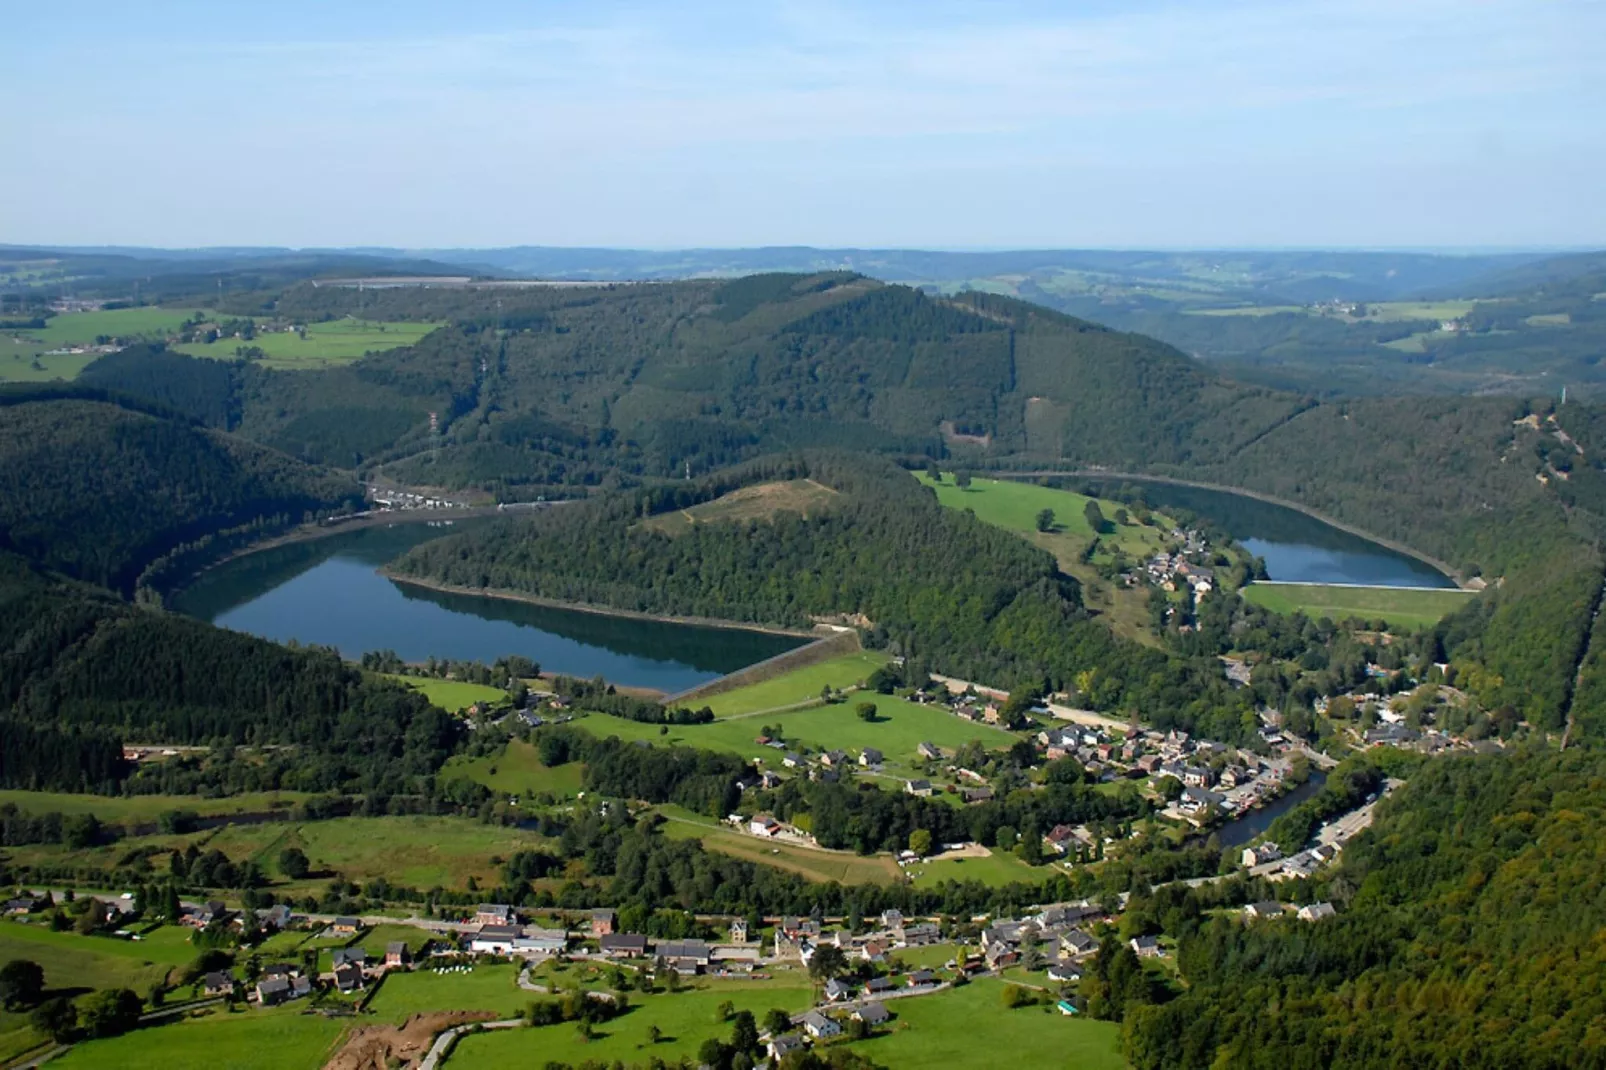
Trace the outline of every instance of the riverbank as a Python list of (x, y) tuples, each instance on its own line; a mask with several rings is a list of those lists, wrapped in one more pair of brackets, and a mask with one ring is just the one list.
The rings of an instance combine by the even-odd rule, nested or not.
[(424, 523), (449, 525), (456, 521), (488, 518), (506, 514), (496, 506), (476, 506), (445, 510), (372, 510), (303, 524), (234, 548), (189, 571), (178, 581), (161, 589), (164, 600), (177, 596), (207, 573), (244, 557), (286, 546), (310, 542), (370, 528), (404, 524)]
[(649, 613), (593, 604), (567, 602), (499, 588), (472, 588), (449, 584), (398, 573), (382, 565), (377, 571), (379, 575), (395, 583), (445, 594), (489, 598), (538, 606), (544, 608), (576, 612), (606, 617), (757, 633), (806, 639), (815, 639), (836, 633), (710, 618)]
[(1048, 478), (1081, 478), (1158, 483), (1238, 496), (1293, 511), (1335, 529), (1426, 565), (1453, 582), (1462, 590), (1482, 590), (1486, 583), (1478, 576), (1468, 580), (1450, 564), (1406, 544), (1374, 533), (1337, 519), (1303, 504), (1251, 489), (1171, 476), (1090, 468), (1018, 471), (1006, 469), (978, 472), (991, 477), (1007, 479)]

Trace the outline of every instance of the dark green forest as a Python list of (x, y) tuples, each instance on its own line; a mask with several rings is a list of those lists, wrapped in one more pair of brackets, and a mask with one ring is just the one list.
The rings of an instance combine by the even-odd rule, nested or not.
[(1340, 900), (1340, 915), (1314, 924), (1293, 919), (1247, 922), (1240, 916), (1212, 916), (1184, 898), (1167, 908), (1165, 928), (1181, 940), (1176, 958), (1188, 987), (1171, 1002), (1121, 1001), (1126, 1052), (1140, 1070), (1226, 1066), (1254, 1068), (1367, 1068), (1372, 1067), (1569, 1068), (1606, 1066), (1606, 992), (1599, 983), (1606, 965), (1600, 934), (1606, 926), (1606, 765), (1598, 751), (1439, 759), (1427, 763), (1382, 808), (1375, 826), (1345, 849), (1338, 869), (1306, 894)]
[(299, 524), (307, 515), (357, 507), (362, 494), (350, 478), (312, 468), (287, 456), (236, 438), (104, 400), (49, 399), (49, 391), (0, 391), (0, 549), (12, 551), (65, 574), (128, 593), (150, 563), (181, 545), (220, 531), (281, 518)]

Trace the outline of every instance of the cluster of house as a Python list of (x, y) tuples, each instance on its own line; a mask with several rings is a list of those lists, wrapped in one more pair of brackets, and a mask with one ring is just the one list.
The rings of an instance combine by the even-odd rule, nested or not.
[(1262, 876), (1274, 882), (1312, 877), (1318, 869), (1337, 858), (1340, 849), (1337, 844), (1322, 844), (1286, 857), (1276, 843), (1267, 843), (1245, 848), (1241, 857), (1242, 865), (1257, 876)]
[(814, 918), (783, 917), (774, 929), (774, 956), (781, 959), (796, 958), (808, 965), (821, 946), (831, 946), (843, 951), (848, 960), (883, 965), (895, 949), (925, 946), (940, 942), (942, 938), (939, 926), (931, 922), (906, 921), (898, 910), (888, 910), (881, 915), (881, 926), (878, 930), (858, 934), (840, 930), (825, 932), (820, 922)]
[(398, 489), (370, 487), (369, 498), (374, 505), (383, 510), (448, 509), (461, 507), (463, 503), (444, 498), (423, 495)]
[(1319, 921), (1336, 915), (1336, 911), (1330, 902), (1318, 902), (1296, 907), (1292, 905), (1273, 901), (1262, 901), (1247, 905), (1244, 909), (1244, 915), (1247, 919), (1254, 920), (1281, 917), (1292, 911), (1299, 920), (1309, 922)]
[[(1214, 571), (1209, 567), (1190, 560), (1190, 556), (1198, 557), (1203, 551), (1185, 551), (1175, 553), (1161, 552), (1148, 559), (1142, 567), (1141, 578), (1167, 592), (1188, 588), (1196, 602), (1211, 592), (1215, 585)], [(1190, 532), (1190, 536), (1198, 534)]]
[[(819, 1010), (813, 1010), (803, 1015), (796, 1024), (801, 1028), (797, 1031), (770, 1037), (767, 1044), (767, 1053), (773, 1064), (777, 1064), (787, 1056), (807, 1047), (810, 1041), (827, 1040), (842, 1033), (843, 1027), (838, 1019)], [(887, 1023), (893, 1016), (883, 1003), (872, 1000), (852, 1008), (847, 1017), (863, 1022), (872, 1028)]]
[(981, 933), (982, 960), (986, 969), (996, 970), (1019, 964), (1028, 954), (1034, 951), (1044, 957), (1050, 981), (1075, 982), (1082, 977), (1082, 964), (1098, 951), (1099, 943), (1082, 927), (1103, 917), (1104, 911), (1096, 905), (1085, 902), (1050, 905), (1029, 918), (995, 921)]
[(478, 928), (465, 934), (463, 946), (470, 954), (531, 957), (558, 955), (588, 939), (595, 942), (598, 956), (610, 959), (651, 959), (658, 970), (671, 970), (683, 975), (749, 973), (761, 963), (760, 948), (747, 943), (747, 924), (742, 918), (731, 922), (729, 943), (716, 944), (694, 939), (658, 940), (643, 934), (618, 931), (616, 911), (605, 908), (592, 911), (588, 929), (582, 932), (522, 925), (514, 908), (493, 903), (478, 906), (474, 920)]

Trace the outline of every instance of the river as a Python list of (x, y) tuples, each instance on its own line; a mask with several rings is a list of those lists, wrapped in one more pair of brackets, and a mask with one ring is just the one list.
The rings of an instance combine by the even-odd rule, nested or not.
[(1148, 480), (1134, 483), (1150, 506), (1160, 510), (1183, 508), (1216, 524), (1252, 554), (1265, 560), (1268, 579), (1285, 582), (1357, 584), (1370, 586), (1456, 588), (1455, 582), (1423, 561), (1331, 526), (1300, 511), (1230, 492)]
[(331, 646), (351, 660), (368, 651), (393, 650), (412, 663), (433, 657), (488, 662), (512, 653), (529, 657), (546, 670), (587, 678), (600, 675), (614, 683), (676, 693), (801, 645), (806, 639), (753, 631), (679, 624), (544, 607), (504, 599), (444, 593), (391, 582), (376, 570), (417, 544), (476, 522), (471, 520), (450, 529), (414, 522), (362, 529), (250, 553), (206, 572), (172, 601), (176, 610), (221, 626), (276, 640)]
[(1224, 848), (1240, 846), (1249, 842), (1266, 831), (1276, 819), (1301, 802), (1317, 793), (1326, 782), (1326, 775), (1320, 770), (1312, 767), (1308, 779), (1274, 801), (1224, 825), (1212, 833)]

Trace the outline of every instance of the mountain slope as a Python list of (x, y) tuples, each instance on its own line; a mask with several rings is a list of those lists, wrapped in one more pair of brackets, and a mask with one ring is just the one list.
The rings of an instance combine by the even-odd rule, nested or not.
[(282, 517), (299, 521), (305, 513), (357, 504), (361, 499), (357, 485), (251, 443), (109, 402), (18, 393), (0, 396), (0, 547), (72, 576), (128, 593), (152, 561), (179, 546), (225, 529)]

